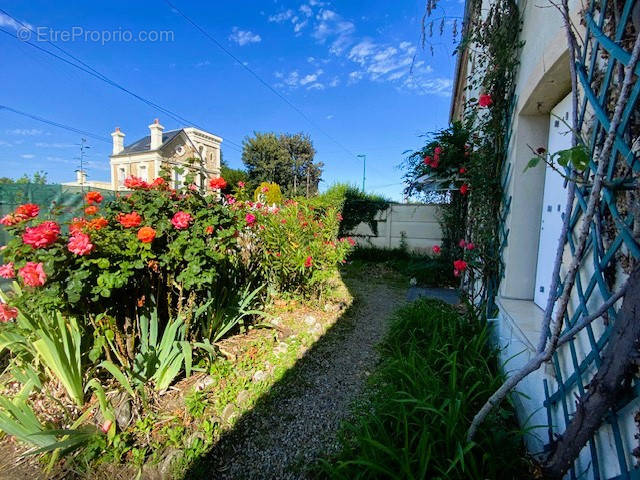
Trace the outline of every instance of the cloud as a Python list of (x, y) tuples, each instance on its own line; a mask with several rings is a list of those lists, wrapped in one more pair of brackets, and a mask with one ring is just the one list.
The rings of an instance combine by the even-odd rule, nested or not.
[(250, 31), (241, 30), (237, 27), (233, 27), (231, 35), (229, 36), (229, 40), (236, 43), (240, 46), (242, 46), (253, 43), (257, 43), (261, 41), (261, 36)]
[(347, 46), (353, 42), (352, 35), (355, 31), (355, 25), (351, 22), (345, 20), (333, 10), (323, 9), (316, 16), (317, 22), (312, 33), (312, 37), (322, 44), (326, 43), (330, 43), (329, 51), (335, 55), (340, 55)]
[(304, 15), (307, 17), (308, 17), (312, 16), (313, 12), (311, 7), (308, 5), (307, 5), (304, 4), (299, 7), (299, 11)]
[(211, 65), (211, 63), (209, 60), (205, 60), (197, 63), (195, 65), (196, 68), (200, 68), (202, 67)]
[(20, 155), (22, 157), (20, 158), (29, 159), (35, 158), (35, 155), (33, 154), (24, 154)]
[(0, 140), (0, 146), (7, 146), (9, 147), (13, 145), (9, 142), (2, 140)]
[(325, 72), (321, 69), (317, 69), (314, 71), (309, 73), (301, 74), (298, 70), (294, 70), (286, 74), (277, 71), (273, 75), (281, 81), (275, 85), (278, 87), (288, 87), (293, 90), (302, 87), (306, 88), (308, 90), (322, 90), (326, 88), (326, 85), (318, 80)]
[(326, 117), (327, 120), (330, 120), (334, 118), (334, 115), (332, 114), (328, 115)]
[(77, 145), (70, 144), (56, 143), (36, 142), (35, 145), (36, 147), (47, 148), (70, 148), (77, 147)]
[(292, 18), (293, 16), (293, 11), (290, 9), (285, 11), (268, 17), (268, 21), (272, 23), (282, 23)]
[(44, 133), (42, 130), (36, 129), (9, 129), (11, 130), (6, 130), (6, 133), (12, 135), (30, 136), (41, 135)]
[(402, 82), (402, 87), (409, 90), (419, 95), (431, 95), (450, 96), (453, 84), (452, 79), (446, 78), (416, 78), (415, 76), (411, 75)]

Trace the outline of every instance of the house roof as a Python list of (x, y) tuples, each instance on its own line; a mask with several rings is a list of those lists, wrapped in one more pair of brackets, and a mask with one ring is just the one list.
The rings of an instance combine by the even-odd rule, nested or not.
[[(150, 143), (151, 139), (150, 134), (144, 137), (125, 147), (123, 151), (118, 154), (119, 155), (135, 154), (136, 153), (146, 152), (150, 150)], [(165, 145), (176, 137), (183, 129), (177, 129), (163, 132), (162, 139), (162, 144), (160, 148)]]

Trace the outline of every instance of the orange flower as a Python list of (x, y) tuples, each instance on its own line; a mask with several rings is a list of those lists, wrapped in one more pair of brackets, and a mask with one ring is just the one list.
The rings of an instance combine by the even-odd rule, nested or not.
[(153, 228), (146, 226), (144, 227), (143, 227), (138, 230), (137, 237), (141, 242), (146, 243), (151, 243), (154, 239), (156, 235), (156, 231)]
[(93, 205), (94, 203), (98, 204), (102, 202), (103, 201), (103, 197), (99, 192), (95, 191), (89, 191), (86, 195), (85, 197), (86, 201), (89, 205)]
[(227, 185), (227, 183), (223, 177), (217, 177), (219, 178), (214, 178), (210, 180), (209, 184), (210, 188), (220, 190), (224, 189)]
[(142, 217), (138, 213), (134, 211), (134, 212), (127, 214), (121, 214), (118, 216), (118, 220), (124, 228), (138, 227), (142, 222)]
[(98, 211), (98, 207), (94, 205), (89, 205), (91, 206), (86, 207), (84, 211), (86, 215), (90, 215), (88, 216), (95, 215)]
[(214, 227), (212, 226), (207, 226), (205, 230), (205, 232), (208, 236), (209, 235), (213, 234), (214, 230)]
[(108, 221), (103, 217), (96, 217), (89, 222), (88, 227), (89, 229), (98, 230), (102, 229), (108, 225)]

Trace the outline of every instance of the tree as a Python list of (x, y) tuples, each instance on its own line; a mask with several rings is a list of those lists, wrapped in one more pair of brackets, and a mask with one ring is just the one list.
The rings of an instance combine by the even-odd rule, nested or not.
[(34, 173), (31, 178), (28, 174), (24, 174), (20, 177), (14, 180), (14, 179), (7, 177), (0, 177), (0, 184), (30, 184), (28, 183), (44, 185), (48, 183), (47, 173), (43, 171), (39, 171)]
[(309, 136), (302, 133), (277, 135), (271, 132), (266, 133), (254, 132), (254, 136), (245, 138), (243, 145), (242, 159), (247, 168), (248, 178), (253, 189), (262, 182), (277, 183), (286, 195), (291, 196), (302, 194), (309, 196), (317, 193), (323, 166), (321, 162), (314, 162), (315, 150)]
[(221, 159), (221, 176), (227, 181), (227, 185), (222, 191), (223, 194), (232, 193), (237, 186), (238, 182), (248, 182), (248, 175), (246, 171), (242, 169), (235, 169), (230, 167)]

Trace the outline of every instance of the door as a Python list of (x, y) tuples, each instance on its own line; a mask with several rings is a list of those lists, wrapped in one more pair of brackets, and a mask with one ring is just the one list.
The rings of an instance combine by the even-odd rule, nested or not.
[[(566, 202), (566, 189), (564, 185), (564, 178), (547, 165), (546, 167), (538, 252), (534, 301), (539, 306), (544, 309), (550, 293), (549, 291), (558, 241), (561, 234), (563, 220), (562, 215)], [(550, 154), (563, 150), (571, 148), (571, 132), (568, 126), (571, 122), (571, 93), (551, 109), (548, 141), (548, 150)]]

